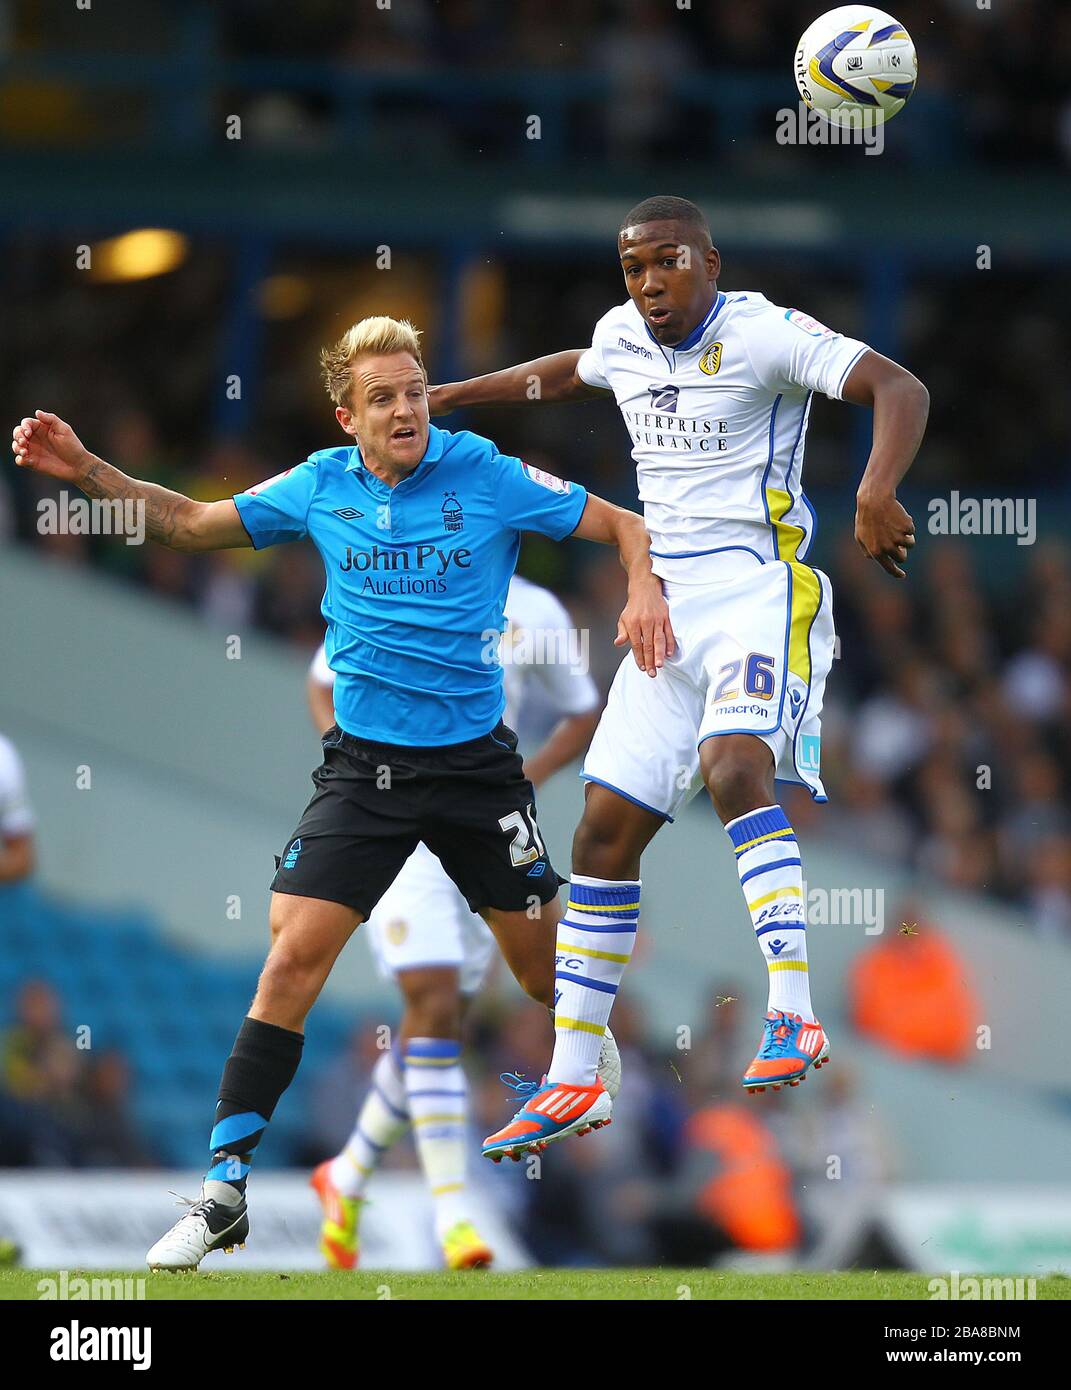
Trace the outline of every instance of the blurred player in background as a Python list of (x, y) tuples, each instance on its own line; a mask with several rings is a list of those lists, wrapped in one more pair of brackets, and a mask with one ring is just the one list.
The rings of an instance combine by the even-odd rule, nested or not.
[(22, 762), (14, 746), (9, 739), (0, 734), (0, 886), (16, 882), (29, 876), (33, 869), (35, 857), (33, 830), (34, 819), (28, 799)]
[[(460, 1061), (462, 1020), (469, 1001), (484, 981), (495, 942), (484, 920), (472, 911), (433, 853), (420, 844), (366, 922), (369, 943), (382, 976), (396, 980), (406, 1005), (395, 1045), (381, 1054), (351, 1137), (341, 1154), (317, 1167), (311, 1180), (324, 1208), (320, 1248), (330, 1268), (355, 1269), (359, 1256), (358, 1226), (364, 1192), (380, 1159), (412, 1123), (417, 1153), (434, 1208), (436, 1233), (448, 1269), (490, 1265), (493, 1253), (474, 1225), (473, 1195), (466, 1184), (467, 1083)], [(501, 639), (506, 706), (503, 719), (515, 729), (535, 710), (554, 724), (546, 740), (524, 763), (524, 772), (535, 788), (585, 752), (598, 719), (600, 700), (566, 609), (551, 592), (515, 575), (510, 582), (505, 605), (506, 628)], [(322, 645), (309, 668), (308, 695), (313, 721), (323, 736), (334, 726), (333, 676)], [(433, 1056), (411, 1056), (413, 1038), (435, 1041)]]
[(895, 494), (920, 445), (928, 413), (928, 392), (906, 369), (798, 311), (772, 305), (760, 292), (719, 292), (720, 258), (703, 213), (685, 198), (653, 197), (632, 208), (621, 225), (617, 246), (629, 299), (598, 321), (590, 348), (566, 351), (465, 382), (432, 388), (433, 413), (484, 403), (573, 400), (613, 392), (628, 430), (657, 574), (663, 579), (679, 647), (652, 682), (622, 664), (585, 763), (586, 803), (573, 845), (573, 882), (557, 945), (577, 966), (560, 971), (555, 1046), (546, 1086), (484, 1148), (492, 1158), (563, 1137), (576, 1127), (560, 1118), (561, 1097), (579, 1086), (591, 1088), (591, 1113), (604, 1113), (594, 1070), (599, 1037), (633, 948), (639, 909), (641, 852), (704, 783), (732, 842), (746, 903), (768, 968), (769, 998), (760, 1047), (742, 1082), (750, 1091), (795, 1084), (828, 1057), (828, 1041), (813, 1011), (809, 992), (801, 860), (795, 834), (775, 795), (775, 775), (806, 784), (815, 798), (825, 800), (819, 773), (819, 717), (835, 639), (829, 579), (805, 563), (816, 521), (800, 482), (812, 393), (874, 408), (873, 448), (857, 493), (856, 538), (865, 552), (898, 579), (915, 535), (912, 521)]

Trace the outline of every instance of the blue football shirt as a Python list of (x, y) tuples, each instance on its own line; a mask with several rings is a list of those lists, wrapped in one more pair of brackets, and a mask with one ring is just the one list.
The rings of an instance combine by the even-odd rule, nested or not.
[(334, 694), (337, 725), (348, 733), (374, 741), (407, 746), (440, 746), (482, 737), (497, 725), (505, 705), (497, 638), (504, 626), (503, 609), (523, 530), (535, 530), (557, 540), (568, 536), (579, 522), (587, 500), (587, 490), (499, 452), (491, 441), (468, 431), (453, 433), (431, 426), (427, 450), (417, 468), (392, 489), (364, 466), (359, 448), (345, 446), (318, 451), (305, 462), (233, 498), (242, 521), (256, 549), (309, 536), (319, 550), (327, 573), (322, 612), (327, 624), (326, 655), (336, 677)]

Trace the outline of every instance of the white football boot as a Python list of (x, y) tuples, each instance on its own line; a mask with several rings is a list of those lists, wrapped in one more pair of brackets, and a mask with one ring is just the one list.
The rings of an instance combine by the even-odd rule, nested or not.
[(202, 1197), (198, 1200), (180, 1198), (189, 1207), (167, 1233), (151, 1247), (146, 1256), (147, 1265), (151, 1270), (172, 1271), (191, 1271), (197, 1269), (202, 1259), (213, 1250), (221, 1249), (230, 1254), (236, 1246), (243, 1247), (250, 1230), (245, 1199), (231, 1205)]

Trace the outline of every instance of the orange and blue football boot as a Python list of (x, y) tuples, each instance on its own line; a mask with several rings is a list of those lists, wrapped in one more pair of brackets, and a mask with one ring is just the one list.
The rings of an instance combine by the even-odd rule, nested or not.
[(320, 1199), (323, 1211), (319, 1248), (329, 1268), (351, 1270), (357, 1267), (359, 1256), (358, 1224), (364, 1199), (346, 1196), (334, 1184), (330, 1176), (331, 1160), (327, 1160), (316, 1167), (310, 1179), (310, 1184)]
[(482, 1154), (498, 1164), (506, 1155), (518, 1162), (526, 1152), (541, 1152), (551, 1143), (574, 1134), (582, 1135), (612, 1123), (612, 1100), (600, 1079), (590, 1086), (549, 1083), (545, 1076), (541, 1083), (522, 1080), (511, 1074), (503, 1074), (501, 1079), (518, 1093), (528, 1097), (523, 1107), (504, 1128), (485, 1138)]
[(783, 1085), (797, 1086), (812, 1065), (817, 1071), (829, 1058), (829, 1043), (820, 1022), (805, 1023), (798, 1014), (771, 1010), (765, 1015), (763, 1036), (759, 1051), (742, 1078), (742, 1084), (750, 1092), (762, 1092), (768, 1086), (779, 1091)]

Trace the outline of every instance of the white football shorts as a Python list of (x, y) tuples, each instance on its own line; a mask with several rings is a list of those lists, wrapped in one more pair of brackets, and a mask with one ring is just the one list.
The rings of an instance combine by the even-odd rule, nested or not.
[(801, 562), (763, 561), (751, 551), (734, 550), (731, 554), (707, 556), (700, 567), (685, 558), (658, 560), (678, 649), (654, 679), (639, 671), (631, 653), (621, 662), (580, 776), (610, 788), (670, 821), (702, 786), (698, 749), (705, 739), (729, 733), (753, 733), (771, 747), (777, 778), (804, 783), (818, 801), (826, 800), (820, 777), (820, 719), (825, 681), (833, 659), (835, 638), (830, 581), (823, 573)]
[(493, 935), (481, 916), (473, 913), (437, 858), (424, 844), (420, 844), (403, 866), (395, 880), (379, 900), (363, 927), (381, 976), (391, 980), (398, 971), (434, 966), (452, 966), (458, 969), (461, 993), (474, 994), (485, 977), (495, 944)]

